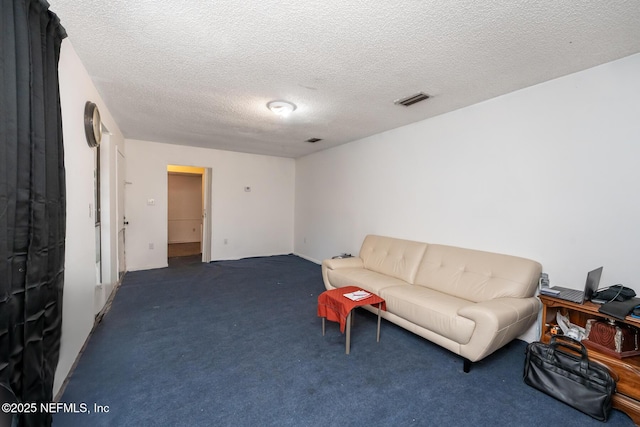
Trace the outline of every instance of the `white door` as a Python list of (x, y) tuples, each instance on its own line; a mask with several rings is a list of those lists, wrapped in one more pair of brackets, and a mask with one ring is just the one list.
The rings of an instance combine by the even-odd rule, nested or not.
[(117, 183), (116, 190), (117, 194), (116, 201), (117, 223), (117, 261), (118, 281), (120, 282), (126, 270), (125, 241), (126, 222), (125, 213), (124, 195), (126, 182), (125, 179), (125, 155), (116, 147), (116, 169)]

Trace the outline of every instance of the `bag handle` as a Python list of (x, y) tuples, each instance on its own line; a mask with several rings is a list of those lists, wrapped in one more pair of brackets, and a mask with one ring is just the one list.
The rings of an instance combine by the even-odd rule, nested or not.
[(580, 366), (580, 370), (586, 373), (588, 369), (589, 363), (588, 355), (586, 347), (579, 341), (567, 336), (561, 335), (555, 335), (551, 337), (547, 357), (550, 361), (554, 359), (555, 352), (561, 347), (563, 347), (575, 352), (580, 353), (581, 359)]

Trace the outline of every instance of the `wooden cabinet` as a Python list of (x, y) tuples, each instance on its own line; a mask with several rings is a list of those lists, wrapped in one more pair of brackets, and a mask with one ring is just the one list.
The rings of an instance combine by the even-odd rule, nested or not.
[[(627, 357), (620, 359), (595, 350), (588, 348), (589, 358), (605, 365), (618, 377), (616, 392), (613, 399), (613, 407), (625, 413), (633, 420), (636, 425), (640, 425), (640, 356)], [(588, 319), (608, 319), (608, 316), (598, 312), (599, 305), (589, 302), (578, 304), (544, 295), (539, 296), (543, 304), (543, 319), (541, 337), (541, 341), (548, 343), (551, 337), (550, 328), (557, 324), (556, 315), (558, 311), (569, 319), (571, 323), (584, 327)], [(640, 329), (640, 320), (627, 315), (625, 321), (615, 320), (619, 323), (623, 323)]]

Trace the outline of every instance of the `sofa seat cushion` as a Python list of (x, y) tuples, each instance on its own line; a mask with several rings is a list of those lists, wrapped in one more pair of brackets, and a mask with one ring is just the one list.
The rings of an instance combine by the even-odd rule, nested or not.
[(337, 288), (348, 286), (356, 286), (379, 295), (382, 289), (392, 286), (404, 286), (408, 284), (405, 281), (365, 269), (361, 268), (341, 268), (334, 270), (328, 270), (327, 272), (331, 285)]
[(422, 286), (409, 285), (384, 288), (379, 295), (385, 299), (388, 311), (402, 318), (460, 344), (468, 343), (475, 329), (475, 322), (456, 313), (463, 307), (476, 304), (467, 300), (442, 293)]

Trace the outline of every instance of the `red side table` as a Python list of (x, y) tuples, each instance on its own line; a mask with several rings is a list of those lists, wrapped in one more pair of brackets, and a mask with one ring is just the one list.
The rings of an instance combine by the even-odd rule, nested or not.
[(386, 310), (386, 304), (384, 299), (368, 291), (372, 295), (361, 300), (354, 301), (344, 296), (344, 294), (357, 291), (362, 289), (355, 286), (348, 286), (323, 292), (318, 298), (318, 316), (322, 318), (322, 334), (325, 335), (325, 320), (340, 322), (340, 331), (344, 333), (346, 325), (346, 354), (350, 354), (350, 344), (352, 312), (354, 308), (367, 305), (377, 305), (378, 311), (377, 336), (377, 342), (379, 342), (380, 336), (381, 310)]

